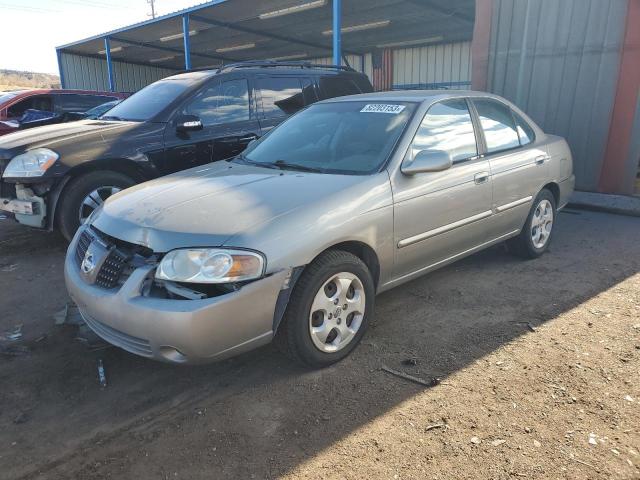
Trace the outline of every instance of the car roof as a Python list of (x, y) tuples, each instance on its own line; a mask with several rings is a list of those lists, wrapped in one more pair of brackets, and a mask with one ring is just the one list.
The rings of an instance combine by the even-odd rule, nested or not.
[(183, 72), (167, 77), (169, 79), (183, 79), (196, 81), (222, 74), (239, 72), (251, 74), (263, 74), (272, 75), (290, 74), (303, 76), (311, 74), (330, 75), (363, 75), (362, 73), (354, 70), (344, 70), (336, 68), (324, 68), (320, 66), (304, 67), (304, 68), (293, 66), (241, 66), (241, 68), (234, 68), (227, 70), (221, 70), (217, 68), (204, 70), (198, 70)]
[(431, 101), (452, 98), (481, 97), (487, 97), (501, 99), (498, 96), (485, 92), (469, 90), (447, 90), (439, 89), (437, 90), (407, 90), (391, 91), (375, 92), (352, 95), (344, 97), (338, 97), (324, 100), (317, 103), (326, 103), (352, 101), (386, 101), (409, 102), (418, 102)]

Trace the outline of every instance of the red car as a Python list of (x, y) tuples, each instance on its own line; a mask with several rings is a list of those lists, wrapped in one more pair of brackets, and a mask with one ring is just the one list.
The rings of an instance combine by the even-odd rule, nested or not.
[[(107, 102), (126, 98), (130, 94), (108, 92), (77, 90), (49, 89), (36, 89), (32, 90), (19, 90), (4, 92), (0, 92), (0, 136), (16, 130), (20, 127), (19, 120), (27, 110), (35, 110), (47, 112), (52, 112), (52, 115), (58, 118), (58, 122), (65, 121), (65, 114), (83, 112)], [(69, 116), (69, 120), (75, 118)]]

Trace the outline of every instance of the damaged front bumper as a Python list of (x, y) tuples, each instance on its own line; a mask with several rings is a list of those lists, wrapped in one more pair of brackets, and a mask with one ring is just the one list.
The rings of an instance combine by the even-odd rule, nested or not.
[(155, 265), (145, 265), (134, 269), (121, 285), (108, 289), (89, 283), (82, 274), (76, 251), (82, 227), (69, 247), (65, 263), (65, 281), (71, 297), (77, 305), (88, 326), (106, 341), (134, 354), (166, 362), (195, 364), (215, 361), (248, 351), (270, 342), (273, 336), (276, 305), (282, 289), (288, 287), (289, 270), (277, 272), (242, 286), (236, 290), (214, 297), (192, 300), (169, 298), (161, 298), (145, 295), (145, 286), (154, 273)]
[(25, 225), (38, 228), (44, 228), (46, 225), (46, 217), (47, 209), (45, 201), (42, 197), (36, 195), (32, 189), (20, 184), (15, 185), (16, 198), (0, 198), (0, 211), (7, 212), (13, 214), (18, 222)]

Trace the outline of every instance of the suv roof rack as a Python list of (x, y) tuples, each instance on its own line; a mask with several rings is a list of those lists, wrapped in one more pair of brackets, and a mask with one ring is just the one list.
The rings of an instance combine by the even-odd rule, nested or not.
[(308, 61), (295, 61), (285, 62), (266, 60), (256, 60), (254, 61), (247, 61), (228, 64), (218, 68), (217, 73), (221, 73), (225, 71), (243, 68), (253, 68), (258, 67), (263, 68), (278, 67), (303, 68), (331, 69), (352, 72), (357, 72), (351, 66), (315, 64)]

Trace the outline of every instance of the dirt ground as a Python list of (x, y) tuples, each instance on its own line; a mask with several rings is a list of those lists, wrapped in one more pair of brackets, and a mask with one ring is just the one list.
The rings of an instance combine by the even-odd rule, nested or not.
[[(0, 333), (21, 323), (30, 355), (17, 357), (0, 356), (0, 479), (185, 479), (314, 478), (383, 479), (505, 478), (640, 479), (640, 219), (581, 211), (561, 212), (551, 251), (539, 260), (522, 262), (498, 246), (377, 297), (376, 321), (353, 356), (328, 369), (312, 372), (291, 364), (270, 346), (221, 364), (185, 368), (150, 362), (114, 348), (95, 352), (75, 340), (76, 326), (54, 326), (52, 316), (68, 301), (61, 272), (65, 243), (54, 235), (27, 230), (0, 219)], [(424, 379), (441, 378), (440, 383), (427, 388), (380, 370), (383, 365)], [(105, 364), (108, 386), (101, 390), (95, 369), (99, 358)]]

